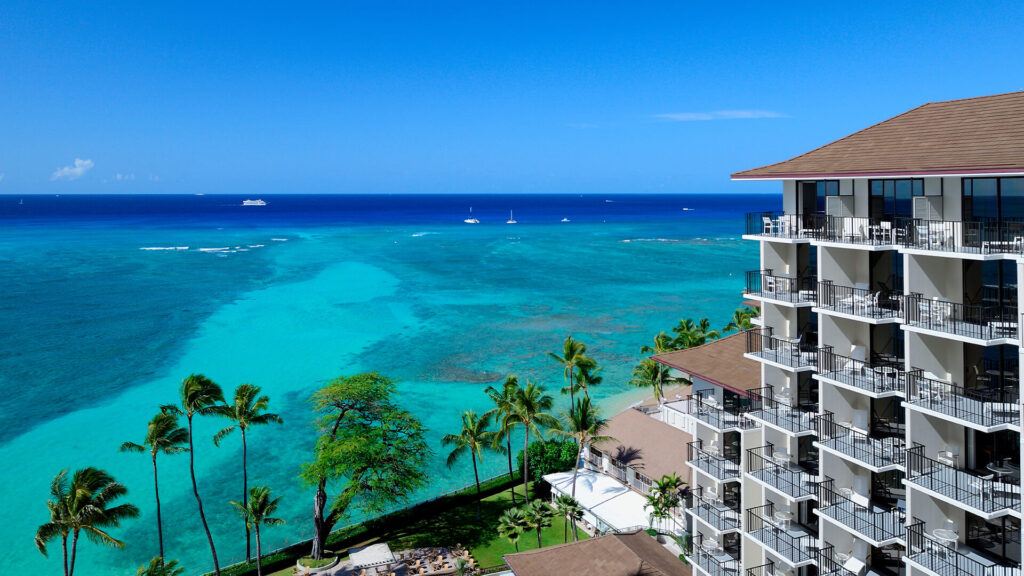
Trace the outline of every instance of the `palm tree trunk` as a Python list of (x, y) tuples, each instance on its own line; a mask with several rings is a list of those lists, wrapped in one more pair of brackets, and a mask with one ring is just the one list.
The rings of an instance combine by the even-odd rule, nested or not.
[(219, 564), (213, 539), (206, 519), (197, 485), (194, 468), (194, 456), (193, 435), (192, 416), (188, 416), (189, 434), (190, 473), (194, 496), (197, 502), (199, 513), (210, 547), (214, 565), (215, 573), (220, 576)]
[(63, 563), (64, 573), (65, 576), (69, 576), (68, 552), (67, 541), (67, 536), (66, 534), (62, 536)]
[(529, 502), (528, 481), (528, 456), (529, 434), (529, 426), (524, 424), (525, 430), (523, 471), (524, 493), (524, 502)]
[(563, 515), (564, 524), (563, 529), (563, 542), (566, 543), (568, 542), (568, 525), (569, 527), (568, 513)]
[(261, 539), (260, 532), (258, 524), (255, 531), (256, 532), (257, 552), (257, 576), (262, 576), (262, 562), (261, 543)]
[(571, 493), (572, 498), (575, 498), (575, 494), (576, 484), (579, 467), (579, 461), (581, 457), (583, 444), (582, 439), (577, 439), (578, 441), (577, 457), (576, 458), (574, 468), (573, 481)]
[[(511, 453), (511, 432), (509, 431), (506, 435), (509, 476), (510, 480), (513, 478), (513, 471)], [(513, 506), (516, 504), (516, 497), (513, 484), (511, 489), (512, 499)]]
[(541, 534), (542, 528), (538, 525), (536, 529), (538, 540), (538, 549), (542, 548), (542, 543)]
[(79, 531), (76, 529), (73, 534), (72, 546), (71, 550), (70, 559), (70, 563), (68, 571), (68, 576), (73, 576), (74, 567), (77, 549), (77, 543), (79, 536)]
[(574, 405), (575, 407), (574, 397), (574, 393), (575, 383), (573, 379), (573, 365), (571, 364), (567, 367), (569, 368), (568, 373), (567, 379), (568, 381), (567, 385), (570, 391), (570, 411)]
[(157, 465), (156, 455), (155, 451), (152, 455), (154, 478), (154, 483), (156, 506), (156, 517), (158, 528), (158, 533), (159, 553), (161, 560), (161, 564), (163, 564), (164, 552), (162, 533), (161, 509), (158, 484)]
[(325, 518), (325, 510), (327, 498), (326, 489), (326, 478), (320, 478), (315, 495), (314, 506), (314, 537), (312, 543), (311, 558), (318, 560), (322, 559), (324, 554), (326, 539), (330, 531), (331, 527)]
[[(247, 454), (246, 433), (245, 428), (240, 426), (243, 449), (243, 506), (247, 506), (248, 489), (247, 488)], [(248, 522), (245, 522), (246, 542), (246, 563), (251, 562), (251, 539), (249, 526)]]
[(471, 456), (473, 463), (474, 473), (476, 485), (477, 501), (477, 518), (479, 524), (482, 520), (481, 501), (481, 496), (480, 482), (479, 480), (477, 463), (475, 455), (471, 451)]

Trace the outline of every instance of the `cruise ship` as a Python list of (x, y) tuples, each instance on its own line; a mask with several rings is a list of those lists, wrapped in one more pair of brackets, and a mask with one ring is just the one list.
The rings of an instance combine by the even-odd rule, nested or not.
[(268, 203), (260, 199), (253, 200), (247, 199), (242, 202), (242, 206), (264, 206)]

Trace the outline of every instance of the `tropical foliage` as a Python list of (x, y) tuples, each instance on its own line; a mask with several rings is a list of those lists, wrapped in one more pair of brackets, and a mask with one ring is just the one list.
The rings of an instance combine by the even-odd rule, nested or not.
[(137, 572), (137, 576), (179, 576), (184, 572), (183, 568), (179, 566), (177, 560), (171, 560), (165, 561), (160, 555), (151, 559), (148, 565), (140, 566)]
[(674, 473), (670, 475), (664, 475), (653, 483), (646, 498), (645, 509), (650, 508), (651, 512), (650, 516), (652, 525), (655, 520), (666, 520), (671, 518), (673, 510), (679, 507), (682, 501), (681, 491), (687, 483)]
[[(550, 439), (531, 442), (527, 449), (528, 468), (533, 479), (539, 479), (548, 474), (570, 470), (574, 465), (577, 452), (577, 446), (572, 440), (564, 439)], [(521, 449), (517, 456), (517, 462), (520, 469), (524, 468), (524, 454)]]
[(505, 510), (499, 518), (497, 528), (498, 534), (509, 540), (514, 547), (516, 552), (519, 552), (518, 543), (522, 535), (528, 528), (527, 516), (521, 508), (514, 507)]
[(537, 499), (530, 502), (523, 507), (523, 510), (528, 528), (536, 531), (538, 542), (538, 548), (543, 547), (542, 538), (542, 533), (543, 529), (551, 526), (552, 520), (556, 513), (551, 507), (541, 500)]
[(564, 542), (568, 542), (568, 527), (572, 524), (572, 529), (574, 541), (578, 541), (578, 528), (577, 524), (583, 517), (583, 509), (579, 502), (572, 496), (565, 494), (561, 494), (555, 498), (554, 502), (556, 510), (565, 520), (565, 527), (563, 535)]
[(661, 404), (664, 400), (665, 388), (677, 381), (670, 376), (670, 369), (664, 365), (650, 358), (644, 358), (633, 369), (630, 385), (645, 388), (650, 388), (658, 403)]
[(570, 393), (570, 402), (574, 403), (578, 384), (575, 377), (576, 369), (582, 364), (590, 363), (593, 361), (586, 357), (586, 345), (582, 342), (574, 340), (571, 334), (564, 339), (562, 353), (549, 352), (548, 356), (557, 362), (562, 365), (565, 384), (562, 393)]
[[(553, 407), (553, 398), (545, 392), (543, 387), (533, 382), (527, 381), (526, 387), (519, 390), (515, 398), (515, 420), (524, 427), (524, 451), (528, 450), (531, 430), (539, 437), (543, 439), (543, 429), (558, 428), (558, 420), (548, 412)], [(522, 460), (523, 472), (524, 494), (525, 499), (529, 502), (529, 457)]]
[(234, 501), (230, 502), (236, 509), (244, 521), (248, 530), (255, 532), (257, 548), (257, 575), (262, 576), (262, 561), (261, 528), (265, 526), (274, 526), (284, 524), (285, 520), (271, 516), (276, 512), (281, 498), (271, 498), (269, 487), (260, 485), (252, 487), (249, 491), (248, 497), (244, 503)]
[(491, 418), (489, 412), (479, 417), (475, 411), (470, 410), (462, 413), (462, 428), (459, 434), (449, 434), (444, 436), (441, 441), (444, 446), (453, 448), (447, 457), (446, 464), (449, 469), (453, 467), (462, 456), (468, 454), (472, 462), (477, 493), (477, 520), (481, 520), (480, 482), (478, 470), (478, 462), (482, 462), (483, 450), (505, 451), (505, 449), (500, 443), (495, 441), (496, 432), (488, 430)]
[(607, 420), (601, 418), (596, 407), (591, 404), (589, 398), (585, 397), (577, 400), (576, 404), (568, 413), (562, 412), (561, 428), (553, 429), (552, 434), (573, 440), (576, 446), (576, 452), (572, 463), (573, 477), (571, 496), (575, 498), (577, 476), (579, 469), (578, 465), (584, 445), (603, 442), (613, 438), (602, 435), (608, 424)]
[[(515, 399), (520, 392), (517, 376), (509, 374), (506, 378), (500, 391), (491, 385), (485, 389), (485, 394), (494, 402), (494, 407), (484, 415), (493, 418), (497, 427), (493, 439), (499, 446), (502, 440), (505, 444), (505, 452), (507, 457), (509, 478), (513, 477), (511, 437), (517, 424)], [(513, 504), (516, 500), (516, 494), (514, 488), (510, 488)]]

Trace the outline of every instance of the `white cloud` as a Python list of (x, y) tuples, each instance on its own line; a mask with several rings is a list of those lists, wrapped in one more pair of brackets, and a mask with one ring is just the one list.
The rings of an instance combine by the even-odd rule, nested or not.
[(49, 180), (54, 181), (61, 180), (68, 181), (76, 180), (82, 176), (94, 166), (93, 160), (89, 159), (84, 160), (76, 158), (72, 166), (66, 166), (55, 171)]
[(752, 119), (775, 118), (787, 118), (788, 115), (775, 111), (754, 109), (741, 109), (737, 110), (723, 110), (708, 112), (689, 112), (657, 114), (653, 117), (665, 120), (676, 121), (704, 121), (722, 119)]
[(131, 181), (135, 179), (135, 175), (133, 173), (125, 174), (117, 173), (115, 176), (115, 180), (120, 181)]

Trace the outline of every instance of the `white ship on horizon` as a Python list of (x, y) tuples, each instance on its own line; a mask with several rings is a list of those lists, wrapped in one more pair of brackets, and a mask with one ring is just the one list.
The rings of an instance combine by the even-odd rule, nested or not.
[(264, 206), (268, 204), (261, 199), (253, 200), (247, 199), (242, 202), (242, 206)]

